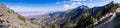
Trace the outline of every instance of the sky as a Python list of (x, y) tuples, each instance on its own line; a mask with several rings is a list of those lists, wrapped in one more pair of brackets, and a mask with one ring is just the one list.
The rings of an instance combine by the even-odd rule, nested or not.
[(79, 6), (84, 5), (85, 5), (92, 8), (92, 7), (97, 6), (102, 6), (109, 3), (109, 2), (114, 1), (115, 3), (120, 1), (120, 0), (0, 0), (0, 3), (2, 3), (8, 7), (9, 8), (23, 15), (30, 15), (43, 14), (52, 12), (63, 11), (70, 9), (72, 9)]

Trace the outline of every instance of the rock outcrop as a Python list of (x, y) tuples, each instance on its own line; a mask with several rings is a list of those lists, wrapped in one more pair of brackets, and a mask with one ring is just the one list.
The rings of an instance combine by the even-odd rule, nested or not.
[(22, 16), (10, 9), (5, 6), (6, 5), (0, 4), (0, 28), (42, 28), (42, 26), (36, 23), (32, 22), (31, 21), (26, 19)]

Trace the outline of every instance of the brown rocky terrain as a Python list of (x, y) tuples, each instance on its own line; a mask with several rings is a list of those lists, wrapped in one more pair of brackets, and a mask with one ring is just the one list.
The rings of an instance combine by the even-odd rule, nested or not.
[(6, 5), (0, 4), (0, 28), (42, 28), (42, 26), (33, 22), (31, 22), (31, 21), (26, 19), (22, 16), (10, 9), (5, 6)]

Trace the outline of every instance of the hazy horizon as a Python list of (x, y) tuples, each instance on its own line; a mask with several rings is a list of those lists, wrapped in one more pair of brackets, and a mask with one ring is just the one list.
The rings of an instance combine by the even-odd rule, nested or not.
[(85, 5), (89, 7), (100, 6), (102, 6), (109, 3), (109, 2), (114, 1), (115, 3), (119, 2), (120, 3), (119, 1), (120, 1), (120, 0), (4, 0), (0, 0), (0, 4), (1, 3), (5, 4), (8, 8), (12, 9), (17, 12), (23, 15), (30, 15), (43, 14), (51, 12), (62, 11), (68, 10), (69, 9), (74, 8), (81, 5)]

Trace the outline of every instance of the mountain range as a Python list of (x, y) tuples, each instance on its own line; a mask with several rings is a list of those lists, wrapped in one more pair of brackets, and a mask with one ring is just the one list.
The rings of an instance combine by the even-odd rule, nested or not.
[[(49, 26), (50, 26), (55, 24), (61, 28), (84, 28), (88, 27), (93, 28), (97, 28), (95, 27), (100, 28), (102, 27), (105, 28), (103, 27), (107, 28), (111, 26), (106, 27), (104, 27), (108, 25), (103, 26), (105, 25), (98, 27), (98, 26), (107, 21), (108, 19), (109, 21), (111, 17), (112, 19), (117, 18), (119, 18), (113, 15), (115, 11), (115, 13), (117, 16), (118, 14), (116, 14), (117, 12), (116, 12), (119, 4), (117, 3), (112, 2), (114, 1), (110, 2), (110, 3), (103, 6), (96, 7), (90, 8), (84, 5), (76, 7), (77, 8), (67, 10), (67, 11), (62, 12), (58, 12), (50, 13), (46, 16), (41, 18), (34, 18), (34, 19), (38, 19), (37, 22), (41, 23), (39, 24), (43, 24)], [(111, 28), (114, 27), (113, 25)], [(111, 22), (112, 21), (114, 20), (111, 20)], [(40, 21), (38, 20), (40, 19)], [(46, 17), (47, 17), (47, 18), (46, 19)], [(113, 17), (114, 18), (112, 18), (112, 17)], [(117, 19), (115, 19), (115, 20), (116, 20)], [(106, 24), (107, 24), (107, 23), (106, 22)]]
[(84, 5), (76, 7), (77, 8), (66, 10), (68, 11), (60, 12), (56, 12), (43, 15), (32, 16), (30, 17), (25, 17), (10, 9), (5, 6), (6, 5), (0, 4), (0, 28), (120, 28), (119, 25), (120, 27), (120, 17), (119, 19), (120, 15), (120, 4), (118, 3), (114, 3), (113, 1), (111, 2), (110, 3), (103, 6), (96, 7), (90, 8)]

